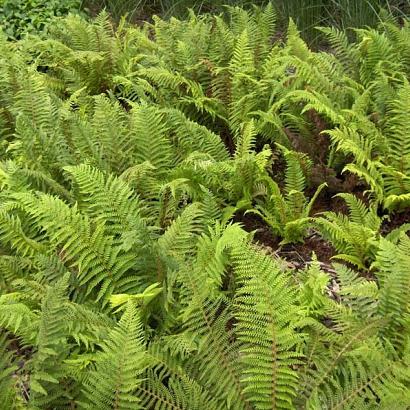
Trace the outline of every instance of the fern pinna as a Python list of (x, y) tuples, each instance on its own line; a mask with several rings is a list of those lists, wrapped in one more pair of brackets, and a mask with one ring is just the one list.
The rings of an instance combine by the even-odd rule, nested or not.
[[(407, 214), (410, 191), (409, 146), (408, 139), (409, 23), (381, 19), (378, 28), (354, 30), (353, 35), (331, 28), (320, 28), (331, 44), (327, 51), (311, 51), (291, 20), (285, 33), (277, 34), (274, 6), (249, 10), (231, 6), (223, 16), (189, 14), (186, 20), (154, 18), (140, 28), (123, 22), (115, 28), (105, 12), (89, 23), (76, 16), (66, 17), (45, 39), (33, 36), (13, 43), (0, 36), (0, 153), (0, 398), (4, 409), (309, 409), (410, 408), (410, 309), (410, 242), (407, 222), (388, 230), (387, 220)], [(278, 256), (282, 246), (295, 247), (307, 237), (319, 236), (333, 245), (335, 264), (314, 255), (309, 262), (297, 265)], [(245, 219), (258, 217), (278, 249), (268, 249)], [(320, 209), (324, 197), (335, 195), (346, 203), (347, 212)], [(359, 198), (347, 191), (351, 177), (364, 189)]]

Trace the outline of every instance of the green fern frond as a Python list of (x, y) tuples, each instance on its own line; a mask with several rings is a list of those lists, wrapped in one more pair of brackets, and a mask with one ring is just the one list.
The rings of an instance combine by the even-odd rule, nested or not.
[[(71, 262), (77, 269), (78, 279), (81, 285), (87, 285), (87, 294), (99, 287), (97, 300), (102, 299), (105, 303), (118, 282), (135, 263), (133, 252), (124, 249), (123, 244), (116, 241), (112, 235), (107, 235), (104, 223), (93, 224), (88, 217), (80, 214), (76, 205), (71, 208), (59, 199), (45, 194), (37, 195), (23, 194), (18, 197), (26, 210), (46, 232), (54, 249), (58, 251), (64, 261)], [(138, 282), (137, 278), (132, 279)]]
[(353, 44), (351, 44), (345, 32), (342, 31), (334, 27), (319, 27), (318, 30), (325, 34), (331, 46), (333, 51), (338, 58), (342, 63), (346, 71), (351, 74), (355, 76), (359, 62), (359, 58)]
[(68, 355), (69, 349), (65, 330), (66, 322), (66, 314), (64, 306), (68, 284), (68, 274), (52, 287), (47, 290), (41, 305), (41, 312), (38, 323), (38, 332), (36, 342), (36, 351), (33, 357), (30, 365), (32, 372), (30, 379), (30, 388), (29, 405), (35, 408), (39, 408), (47, 406), (51, 406), (55, 403), (70, 405), (75, 404), (69, 391), (71, 387), (67, 386), (67, 390), (59, 386), (60, 381), (64, 380), (64, 370), (63, 361)]
[(147, 358), (142, 326), (135, 307), (130, 301), (119, 323), (110, 333), (102, 348), (102, 352), (96, 354), (95, 363), (96, 369), (88, 374), (84, 389), (84, 395), (87, 400), (83, 407), (93, 409), (110, 409), (114, 408), (129, 409), (137, 409), (141, 408), (138, 397), (135, 393), (142, 380), (142, 373), (149, 362)]
[(153, 107), (146, 107), (142, 106), (133, 108), (131, 116), (131, 138), (136, 149), (135, 154), (135, 160), (140, 163), (148, 161), (156, 168), (158, 173), (163, 173), (174, 165), (173, 152), (170, 140), (167, 137), (167, 127), (163, 120), (163, 116), (158, 110)]
[(410, 261), (409, 257), (410, 241), (404, 234), (398, 246), (397, 246), (385, 239), (381, 239), (377, 256), (374, 266), (378, 269), (377, 275), (380, 282), (379, 309), (380, 314), (389, 319), (389, 322), (382, 333), (392, 338), (393, 343), (402, 343), (403, 335), (402, 331), (403, 325), (407, 327), (406, 323), (409, 312), (409, 308), (407, 300), (407, 295), (409, 276), (409, 271), (408, 269)]
[(205, 153), (212, 156), (216, 161), (223, 161), (228, 159), (228, 153), (219, 136), (214, 133), (206, 127), (188, 119), (182, 112), (176, 109), (168, 109), (164, 111), (167, 116), (166, 121), (172, 130), (176, 135), (178, 148), (182, 148), (186, 153), (199, 152)]
[(245, 249), (241, 246), (235, 246), (232, 251), (233, 264), (239, 287), (234, 300), (235, 316), (237, 320), (235, 332), (241, 344), (239, 351), (243, 375), (241, 382), (244, 386), (243, 391), (256, 408), (262, 409), (283, 408), (292, 408), (294, 398), (297, 394), (298, 379), (294, 367), (301, 363), (298, 347), (302, 340), (302, 336), (295, 331), (300, 314), (299, 309), (294, 303), (295, 297), (294, 289), (290, 285), (288, 276), (269, 257), (251, 249)]
[(386, 136), (388, 141), (389, 149), (389, 156), (393, 162), (396, 170), (409, 176), (410, 172), (409, 157), (410, 159), (410, 144), (408, 140), (408, 134), (410, 129), (406, 120), (410, 111), (410, 106), (408, 102), (408, 97), (410, 94), (410, 86), (408, 82), (405, 82), (398, 92), (395, 100), (388, 105), (385, 127)]
[(203, 219), (204, 215), (200, 204), (191, 204), (183, 210), (180, 216), (173, 221), (173, 222), (161, 236), (158, 241), (159, 250), (161, 254), (178, 258), (183, 258), (189, 255), (192, 251), (195, 240), (202, 232), (203, 228)]
[(120, 179), (110, 175), (107, 177), (99, 170), (87, 165), (82, 165), (73, 167), (65, 167), (65, 169), (74, 179), (79, 189), (79, 195), (76, 196), (79, 203), (80, 209), (84, 209), (91, 218), (98, 223), (103, 222), (108, 233), (115, 235), (126, 234), (132, 230), (137, 236), (143, 234), (145, 229), (144, 210), (141, 203), (127, 184)]
[(345, 200), (349, 210), (349, 216), (328, 211), (323, 213), (323, 217), (318, 218), (314, 221), (322, 235), (329, 240), (340, 254), (334, 256), (334, 258), (338, 258), (363, 268), (369, 264), (374, 259), (377, 248), (377, 240), (383, 219), (377, 215), (377, 209), (374, 205), (370, 207), (366, 207), (365, 203), (351, 194), (337, 194)]

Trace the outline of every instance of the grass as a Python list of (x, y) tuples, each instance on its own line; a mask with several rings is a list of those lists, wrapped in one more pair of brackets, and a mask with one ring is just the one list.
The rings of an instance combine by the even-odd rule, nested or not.
[[(315, 41), (319, 35), (315, 27), (320, 26), (334, 26), (340, 28), (374, 26), (379, 20), (379, 13), (382, 8), (396, 16), (410, 15), (410, 0), (272, 0), (278, 11), (281, 22), (285, 25), (290, 17), (294, 19), (305, 38), (311, 42)], [(197, 13), (210, 12), (221, 12), (224, 5), (252, 7), (254, 5), (260, 5), (267, 4), (266, 0), (249, 1), (245, 0), (111, 0), (89, 0), (88, 7), (95, 11), (105, 8), (117, 20), (126, 14), (130, 21), (147, 20), (153, 14), (158, 14), (166, 18), (173, 16), (182, 18), (186, 16), (188, 9), (193, 8)]]

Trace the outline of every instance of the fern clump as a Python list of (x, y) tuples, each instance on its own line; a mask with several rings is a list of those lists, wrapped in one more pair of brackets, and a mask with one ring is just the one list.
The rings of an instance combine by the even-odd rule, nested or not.
[(278, 185), (274, 180), (266, 179), (267, 188), (269, 196), (267, 200), (257, 205), (255, 209), (250, 211), (251, 212), (261, 216), (271, 228), (273, 233), (284, 239), (280, 242), (283, 244), (302, 241), (306, 234), (307, 228), (311, 225), (312, 219), (310, 216), (313, 204), (327, 183), (322, 183), (317, 189), (313, 197), (309, 200), (305, 197), (306, 181), (305, 173), (309, 172), (311, 165), (310, 160), (305, 156), (293, 151), (290, 151), (284, 147), (281, 148), (284, 154), (287, 165), (285, 179), (284, 195), (281, 191)]
[[(69, 15), (45, 37), (32, 37), (13, 43), (0, 36), (0, 305), (0, 397), (4, 409), (56, 409), (308, 409), (409, 408), (410, 244), (405, 216), (409, 205), (409, 40), (409, 22), (381, 21), (379, 27), (346, 33), (332, 28), (320, 28), (330, 41), (330, 50), (312, 51), (291, 20), (286, 33), (276, 33), (276, 9), (270, 4), (263, 8), (228, 7), (222, 16), (189, 14), (186, 20), (155, 18), (138, 28), (124, 22), (115, 28), (105, 12), (92, 21)], [(335, 263), (317, 253), (309, 262), (280, 259), (281, 248), (267, 249), (277, 238), (296, 252), (308, 233), (322, 245), (327, 241), (336, 249)], [(346, 201), (347, 214), (328, 209), (318, 215), (313, 212), (331, 200), (330, 192)], [(262, 234), (247, 224), (247, 214), (259, 214)], [(364, 190), (363, 201), (352, 194), (351, 180)]]
[[(334, 258), (340, 259), (352, 264), (362, 269), (369, 266), (371, 262), (375, 259), (381, 237), (381, 232), (382, 223), (385, 218), (379, 217), (375, 203), (368, 208), (363, 201), (351, 194), (339, 194), (338, 196), (344, 199), (348, 208), (348, 215), (338, 214), (328, 211), (323, 213), (322, 217), (316, 219), (315, 223), (323, 236), (330, 241), (339, 253)], [(401, 233), (407, 232), (410, 228), (410, 224), (404, 224), (389, 233), (385, 239), (396, 243)]]

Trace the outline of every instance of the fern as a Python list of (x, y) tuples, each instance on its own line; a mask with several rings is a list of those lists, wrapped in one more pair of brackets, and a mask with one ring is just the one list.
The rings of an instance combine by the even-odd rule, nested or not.
[(11, 341), (7, 339), (7, 333), (2, 333), (0, 340), (0, 367), (1, 371), (0, 384), (0, 390), (1, 396), (3, 400), (4, 405), (8, 408), (13, 409), (23, 408), (21, 405), (21, 400), (19, 404), (17, 385), (17, 382), (13, 378), (14, 374), (18, 369), (14, 361), (13, 353), (8, 350)]
[(74, 167), (66, 167), (66, 170), (74, 177), (80, 192), (77, 196), (80, 204), (80, 208), (84, 208), (88, 215), (97, 222), (102, 222), (106, 227), (108, 232), (115, 235), (123, 234), (127, 234), (131, 231), (143, 235), (145, 229), (144, 210), (142, 205), (129, 187), (119, 179), (111, 175), (107, 178), (97, 169), (84, 165)]
[[(308, 409), (409, 408), (409, 226), (406, 222), (389, 233), (389, 224), (405, 218), (410, 199), (408, 138), (410, 37), (409, 21), (382, 20), (377, 27), (346, 31), (321, 27), (331, 47), (317, 52), (304, 41), (293, 21), (282, 31), (273, 3), (261, 8), (227, 7), (221, 16), (189, 14), (185, 20), (157, 18), (137, 28), (123, 21), (115, 28), (105, 12), (90, 22), (73, 15), (63, 19), (45, 38), (32, 37), (13, 43), (0, 38), (0, 154), (0, 394), (4, 408), (57, 409), (74, 408), (215, 409)], [(314, 256), (303, 266), (279, 259), (277, 249), (265, 249), (266, 243), (279, 237), (282, 244), (300, 242), (316, 230), (336, 248), (338, 265)], [(347, 205), (347, 213), (326, 212), (314, 216), (314, 204), (326, 185)], [(247, 213), (257, 213), (270, 230), (252, 231)], [(349, 181), (357, 179), (364, 192), (363, 201), (349, 193)]]
[(304, 195), (304, 191), (306, 187), (306, 179), (303, 168), (306, 164), (309, 169), (309, 161), (304, 164), (306, 157), (295, 152), (280, 146), (284, 154), (287, 165), (285, 180), (284, 194), (283, 195), (277, 183), (270, 179), (266, 178), (269, 195), (270, 195), (267, 201), (258, 205), (255, 210), (250, 210), (250, 212), (260, 215), (268, 224), (275, 234), (283, 238), (282, 244), (294, 242), (302, 241), (306, 231), (311, 222), (310, 214), (313, 204), (326, 184), (320, 185), (309, 202)]
[(129, 302), (125, 311), (117, 326), (111, 331), (107, 339), (102, 347), (103, 349), (95, 358), (95, 370), (90, 372), (87, 376), (84, 388), (84, 394), (87, 401), (83, 408), (94, 408), (109, 409), (113, 408), (130, 409), (143, 408), (138, 405), (139, 400), (135, 392), (141, 380), (138, 379), (148, 363), (148, 360), (145, 354), (145, 348), (142, 327), (138, 317), (135, 307)]
[[(293, 400), (296, 395), (298, 380), (294, 367), (300, 363), (300, 356), (297, 350), (301, 340), (301, 335), (295, 332), (295, 326), (298, 321), (300, 313), (297, 306), (293, 305), (294, 298), (293, 289), (289, 286), (289, 280), (278, 267), (273, 265), (268, 258), (252, 250), (247, 252), (237, 248), (233, 250), (232, 255), (239, 288), (234, 298), (235, 316), (238, 322), (235, 329), (237, 336), (241, 343), (239, 350), (240, 358), (244, 376), (242, 380), (244, 391), (256, 408), (291, 408)], [(258, 267), (258, 273), (249, 270), (249, 266)], [(281, 301), (276, 307), (274, 300)]]
[(402, 337), (405, 333), (404, 329), (407, 328), (408, 303), (406, 302), (406, 298), (408, 278), (408, 269), (409, 261), (408, 255), (409, 239), (404, 236), (397, 247), (390, 242), (382, 238), (374, 265), (379, 271), (378, 275), (380, 282), (380, 295), (379, 310), (382, 316), (389, 318), (389, 322), (383, 333), (394, 337), (394, 342), (401, 345), (407, 343)]
[(29, 403), (35, 408), (44, 407), (53, 403), (57, 403), (67, 401), (67, 405), (71, 399), (68, 385), (67, 390), (59, 388), (60, 379), (63, 379), (63, 369), (62, 362), (68, 355), (68, 346), (65, 331), (64, 333), (65, 321), (65, 315), (63, 302), (67, 286), (67, 275), (57, 283), (54, 287), (49, 289), (42, 302), (40, 319), (38, 326), (37, 343), (36, 341), (37, 350), (33, 357), (31, 365), (33, 374), (30, 378), (30, 392)]
[[(383, 219), (378, 216), (377, 209), (374, 205), (368, 208), (365, 203), (351, 194), (338, 194), (338, 196), (344, 199), (349, 209), (349, 215), (337, 214), (333, 212), (323, 212), (324, 217), (317, 218), (315, 222), (319, 230), (324, 237), (329, 240), (340, 254), (334, 256), (334, 258), (340, 259), (362, 268), (368, 267), (375, 258), (378, 247), (378, 240), (380, 236), (380, 230)], [(393, 240), (397, 233), (408, 230), (408, 226), (404, 226), (389, 234), (389, 238)]]
[[(105, 235), (105, 229), (104, 224), (100, 222), (93, 227), (88, 217), (80, 214), (75, 205), (72, 209), (59, 199), (44, 194), (37, 197), (26, 193), (19, 198), (26, 209), (37, 222), (46, 232), (55, 249), (62, 253), (63, 260), (68, 261), (78, 268), (78, 278), (81, 284), (87, 284), (87, 295), (100, 284), (97, 300), (107, 298), (115, 286), (116, 281), (120, 280), (128, 269), (133, 266), (133, 254), (125, 249), (110, 235)], [(83, 247), (86, 242), (89, 246)]]

